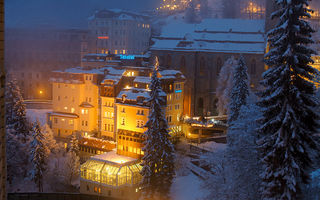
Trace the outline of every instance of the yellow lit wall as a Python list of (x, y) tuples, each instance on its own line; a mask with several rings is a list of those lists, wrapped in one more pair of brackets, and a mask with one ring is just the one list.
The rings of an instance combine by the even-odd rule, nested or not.
[(148, 120), (149, 108), (135, 105), (127, 105), (118, 103), (116, 104), (117, 108), (117, 153), (121, 155), (128, 156), (136, 158), (141, 158), (143, 154), (142, 149), (143, 144), (142, 135), (148, 129), (143, 127)]
[[(53, 113), (59, 113), (59, 115), (51, 116), (51, 120), (52, 128), (56, 136), (64, 138), (72, 134), (73, 131), (79, 131), (88, 132), (99, 129), (97, 125), (98, 119), (98, 108), (99, 90), (98, 86), (94, 83), (95, 79), (94, 74), (83, 74), (83, 81), (76, 83), (70, 83), (70, 81), (64, 80), (66, 81), (53, 82)], [(72, 119), (68, 119), (62, 115), (74, 114), (80, 117)]]
[(115, 120), (114, 120), (116, 115), (115, 110), (115, 98), (113, 97), (101, 97), (101, 136), (104, 136), (111, 139), (115, 139), (115, 131), (116, 129)]
[[(118, 103), (116, 104), (117, 108), (117, 129), (127, 130), (136, 132), (143, 133), (148, 129), (143, 127), (147, 121), (148, 120), (149, 108), (136, 105), (127, 105)], [(138, 111), (143, 111), (143, 114), (138, 114)], [(138, 124), (139, 122), (139, 126), (138, 128)]]

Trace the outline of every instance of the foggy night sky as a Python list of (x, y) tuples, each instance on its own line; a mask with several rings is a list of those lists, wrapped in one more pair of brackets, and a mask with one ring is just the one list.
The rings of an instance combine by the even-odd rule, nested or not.
[(140, 11), (153, 9), (160, 5), (161, 0), (5, 0), (5, 19), (6, 27), (22, 27), (35, 26), (39, 24), (45, 24), (56, 27), (78, 27), (87, 28), (87, 19), (95, 10), (104, 8), (109, 9), (113, 8)]

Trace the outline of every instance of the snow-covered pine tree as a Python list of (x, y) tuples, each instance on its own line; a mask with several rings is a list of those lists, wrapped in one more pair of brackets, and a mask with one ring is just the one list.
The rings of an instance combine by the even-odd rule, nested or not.
[(262, 116), (261, 109), (256, 105), (256, 98), (253, 94), (247, 98), (247, 104), (242, 106), (241, 107), (238, 118), (234, 121), (232, 123), (228, 130), (228, 143), (226, 153), (228, 169), (231, 176), (228, 177), (228, 191), (229, 195), (228, 199), (261, 199), (259, 187), (261, 180), (259, 176), (261, 172), (261, 165), (259, 162), (259, 155), (257, 148), (256, 140), (258, 139), (256, 130), (259, 126), (256, 119)]
[(32, 136), (33, 140), (31, 142), (31, 161), (33, 165), (33, 168), (31, 172), (32, 179), (33, 179), (39, 190), (39, 192), (43, 192), (43, 177), (46, 170), (46, 164), (47, 166), (46, 160), (48, 156), (47, 154), (48, 150), (47, 150), (45, 145), (43, 133), (41, 131), (41, 127), (39, 121), (37, 120), (34, 124), (32, 130)]
[(80, 168), (80, 161), (79, 157), (75, 152), (71, 151), (68, 151), (65, 157), (64, 163), (63, 174), (65, 182), (69, 184), (70, 185), (72, 185), (72, 181), (78, 176), (81, 174), (79, 172)]
[(224, 64), (219, 74), (218, 80), (218, 84), (216, 90), (217, 100), (218, 98), (217, 106), (219, 114), (219, 115), (223, 115), (227, 113), (229, 103), (233, 77), (233, 66), (237, 64), (237, 61), (233, 58), (235, 57), (230, 57)]
[(21, 136), (21, 141), (24, 142), (26, 141), (26, 138), (30, 130), (30, 125), (26, 117), (26, 107), (23, 101), (19, 86), (18, 87), (17, 82), (15, 79), (11, 79), (13, 80), (8, 81), (6, 88), (6, 118), (7, 128), (9, 129), (13, 129), (20, 138)]
[(73, 152), (77, 155), (79, 155), (79, 149), (80, 151), (79, 146), (79, 141), (78, 141), (76, 133), (73, 133), (71, 137), (70, 144), (70, 146), (69, 151), (72, 152)]
[(174, 147), (169, 139), (170, 135), (168, 133), (168, 125), (163, 112), (163, 107), (161, 104), (164, 100), (160, 96), (161, 90), (162, 92), (160, 81), (157, 76), (158, 72), (158, 60), (156, 57), (156, 62), (154, 71), (153, 71), (150, 88), (150, 97), (148, 101), (150, 108), (149, 119), (145, 126), (149, 129), (145, 133), (145, 141), (143, 151), (144, 151), (144, 155), (142, 159), (142, 165), (143, 167), (141, 173), (143, 177), (141, 185), (143, 190), (143, 194), (145, 199), (159, 197), (165, 199), (167, 199), (169, 195), (172, 182), (175, 174), (174, 167), (174, 161), (175, 157), (174, 152)]
[(42, 131), (44, 136), (44, 140), (45, 146), (46, 146), (48, 150), (48, 154), (57, 154), (59, 151), (60, 147), (55, 139), (52, 131), (48, 124), (44, 124), (46, 125), (42, 126)]
[(241, 55), (238, 61), (238, 64), (234, 66), (234, 74), (232, 84), (230, 99), (228, 117), (229, 124), (237, 119), (240, 113), (240, 111), (241, 107), (247, 103), (247, 98), (249, 94), (248, 80), (247, 67), (245, 63), (244, 57)]
[(313, 137), (317, 130), (319, 116), (316, 112), (317, 101), (314, 97), (315, 87), (311, 81), (316, 69), (312, 68), (309, 64), (313, 62), (311, 55), (317, 53), (307, 46), (313, 43), (311, 36), (313, 30), (304, 18), (310, 17), (310, 10), (305, 7), (308, 5), (309, 0), (277, 0), (278, 10), (272, 14), (272, 18), (280, 18), (275, 28), (268, 33), (268, 39), (271, 49), (265, 56), (265, 62), (271, 68), (263, 74), (263, 79), (262, 83), (265, 89), (261, 94), (259, 104), (263, 110), (263, 116), (260, 121), (262, 125), (259, 129), (261, 138), (259, 141), (259, 149), (261, 152), (261, 160), (264, 165), (263, 180), (261, 190), (263, 199), (301, 199), (301, 188), (302, 184), (308, 182), (309, 178), (308, 170), (311, 166), (312, 162), (311, 157), (311, 151), (317, 147)]

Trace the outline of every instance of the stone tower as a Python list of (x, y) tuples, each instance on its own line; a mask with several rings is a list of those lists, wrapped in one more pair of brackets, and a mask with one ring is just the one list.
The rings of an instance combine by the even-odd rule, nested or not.
[(6, 150), (5, 143), (6, 145), (5, 126), (5, 105), (4, 101), (5, 87), (5, 78), (4, 57), (4, 0), (0, 0), (0, 200), (6, 200)]

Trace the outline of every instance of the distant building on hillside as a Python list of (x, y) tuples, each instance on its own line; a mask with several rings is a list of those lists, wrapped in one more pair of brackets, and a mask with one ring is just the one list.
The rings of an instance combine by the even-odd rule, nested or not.
[(216, 107), (217, 99), (215, 95), (219, 73), (226, 60), (232, 56), (237, 58), (242, 54), (245, 59), (250, 77), (250, 85), (253, 89), (257, 89), (259, 80), (264, 69), (263, 59), (266, 45), (265, 42), (265, 20), (220, 19), (203, 20), (200, 24), (187, 24), (181, 19), (176, 18), (162, 28), (162, 33), (158, 36), (153, 38), (153, 44), (150, 49), (152, 53), (160, 58), (160, 65), (167, 69), (171, 69), (180, 70), (186, 77), (186, 81), (184, 93), (184, 114), (190, 116), (213, 115), (217, 112)]
[(147, 51), (149, 47), (149, 43), (151, 35), (151, 29), (149, 20), (148, 16), (146, 16), (136, 13), (127, 11), (119, 10), (101, 10), (95, 12), (88, 20), (88, 24), (90, 32), (91, 40), (90, 48), (93, 47), (90, 53), (121, 54), (142, 54)]
[(51, 99), (51, 86), (49, 82), (49, 72), (53, 70), (64, 69), (77, 66), (80, 66), (82, 56), (87, 53), (87, 36), (88, 32), (86, 30), (72, 29), (56, 29), (39, 28), (35, 29), (6, 29), (6, 37), (5, 64), (8, 70), (8, 72), (12, 77), (16, 78), (21, 89), (24, 99)]

